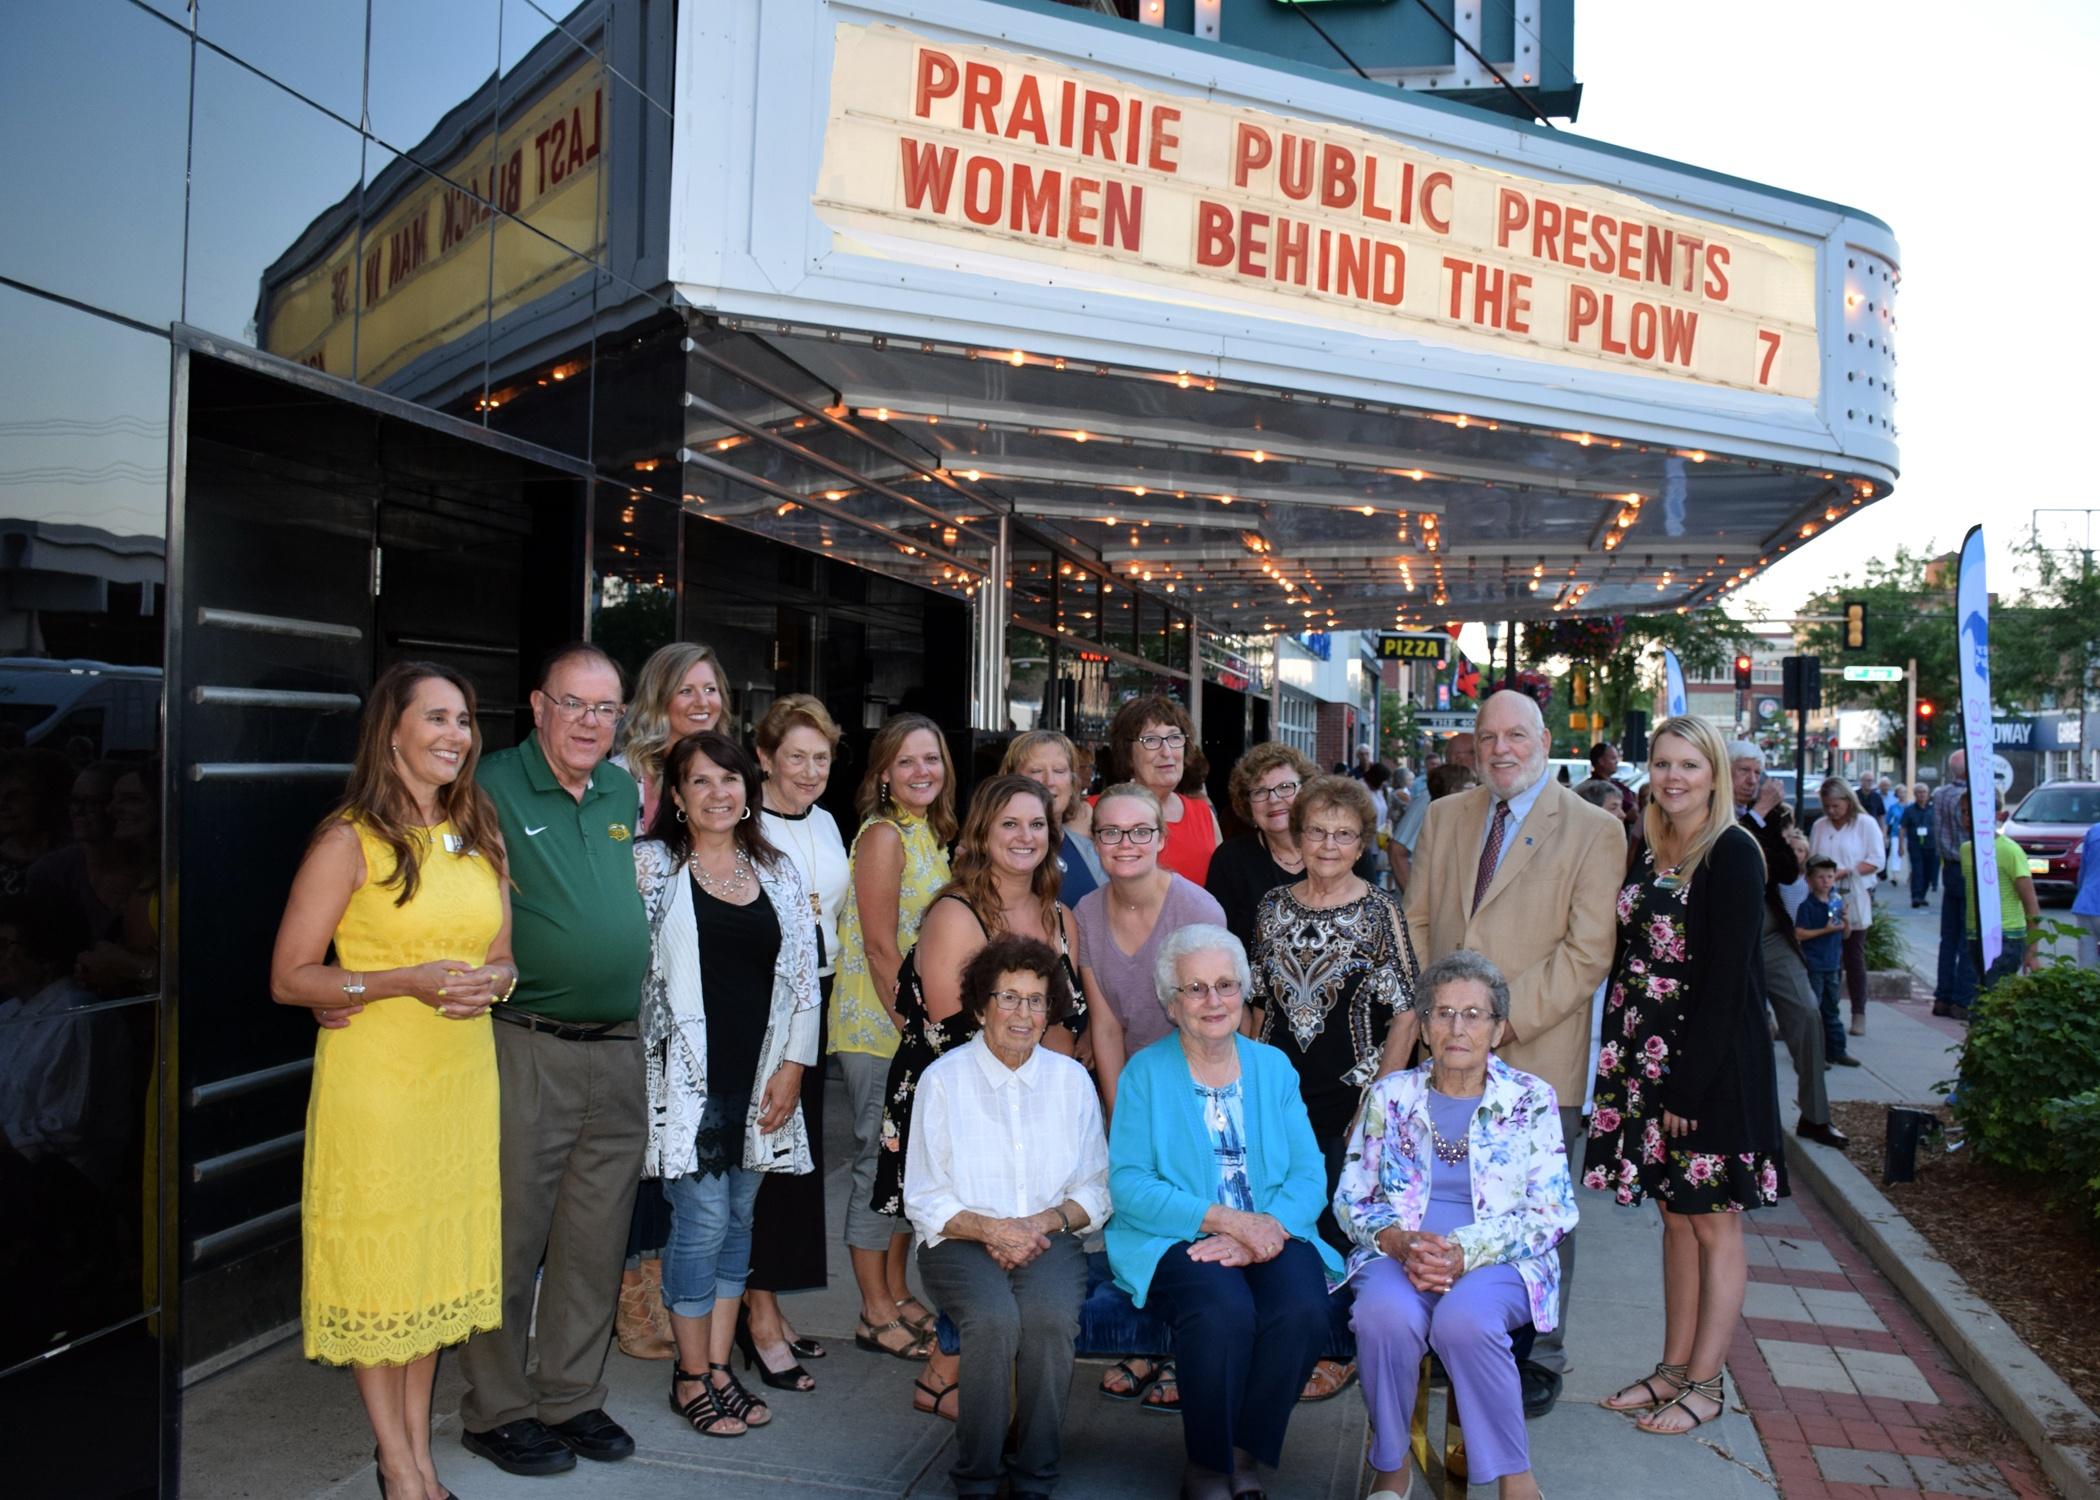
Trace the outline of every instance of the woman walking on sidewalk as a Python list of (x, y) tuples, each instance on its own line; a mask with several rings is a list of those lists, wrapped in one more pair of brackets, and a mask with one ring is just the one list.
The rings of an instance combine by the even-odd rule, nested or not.
[(1654, 1371), (1603, 1402), (1607, 1409), (1641, 1413), (1640, 1430), (1662, 1435), (1687, 1432), (1719, 1416), (1725, 1404), (1721, 1367), (1743, 1303), (1747, 1276), (1741, 1213), (1774, 1204), (1784, 1190), (1772, 1049), (1766, 1028), (1760, 947), (1764, 864), (1754, 838), (1734, 822), (1724, 745), (1705, 719), (1674, 717), (1661, 724), (1652, 741), (1645, 845), (1618, 896), (1619, 948), (1608, 984), (1584, 1184), (1630, 1206), (1652, 1195), (1662, 1207), (1666, 1346)]
[(1871, 891), (1888, 858), (1879, 822), (1865, 814), (1853, 788), (1840, 777), (1830, 777), (1820, 787), (1819, 796), (1825, 815), (1810, 831), (1811, 854), (1831, 858), (1839, 872), (1838, 888), (1852, 925), (1842, 944), (1843, 971), (1851, 1009), (1850, 1035), (1865, 1035), (1866, 969), (1863, 949), (1866, 933), (1873, 920)]

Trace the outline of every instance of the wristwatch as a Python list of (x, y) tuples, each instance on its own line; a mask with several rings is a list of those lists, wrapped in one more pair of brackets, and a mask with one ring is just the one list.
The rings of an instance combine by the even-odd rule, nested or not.
[(1069, 1235), (1073, 1232), (1073, 1228), (1063, 1208), (1061, 1203), (1053, 1205), (1053, 1211), (1058, 1218), (1064, 1232)]

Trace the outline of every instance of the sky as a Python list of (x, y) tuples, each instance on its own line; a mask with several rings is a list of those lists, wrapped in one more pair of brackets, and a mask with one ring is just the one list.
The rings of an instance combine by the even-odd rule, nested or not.
[[(1856, 207), (1890, 224), (1902, 249), (1896, 389), (1902, 472), (1894, 492), (1775, 565), (1737, 596), (1743, 607), (1788, 614), (1808, 595), (1903, 546), (1951, 552), (1975, 522), (1985, 523), (1991, 588), (2010, 593), (2008, 545), (2029, 530), (2036, 508), (2099, 506), (2078, 436), (2092, 423), (2100, 324), (2081, 257), (2100, 237), (2089, 166), (2090, 111), (2077, 71), (2100, 50), (2100, 5), (2090, 0), (1998, 0), (1983, 6), (1935, 0), (1577, 0), (1574, 65), (1585, 92), (1574, 132)], [(2083, 539), (2086, 517), (2043, 517), (2043, 538), (2062, 546), (2067, 526)]]

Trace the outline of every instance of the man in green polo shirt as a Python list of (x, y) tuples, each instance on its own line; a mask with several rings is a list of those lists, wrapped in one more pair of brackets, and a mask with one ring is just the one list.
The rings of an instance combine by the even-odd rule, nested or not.
[[(543, 1475), (573, 1469), (577, 1456), (608, 1461), (631, 1455), (634, 1441), (604, 1410), (604, 1374), (629, 1226), (647, 1137), (645, 1075), (635, 1018), (651, 943), (632, 858), (640, 798), (631, 775), (606, 760), (623, 707), (620, 671), (600, 647), (578, 642), (549, 655), (531, 699), (535, 729), (522, 745), (484, 757), (477, 778), (498, 812), (512, 877), (513, 948), (521, 975), (509, 1003), (492, 1011), (500, 1082), (504, 1290), (502, 1327), (471, 1338), (462, 1356), (464, 1445), (512, 1474)], [(537, 1275), (537, 1369), (526, 1372)]]

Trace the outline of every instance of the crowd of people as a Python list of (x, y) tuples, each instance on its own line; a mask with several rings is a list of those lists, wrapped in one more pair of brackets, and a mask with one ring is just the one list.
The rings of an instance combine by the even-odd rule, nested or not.
[[(445, 1500), (429, 1438), (437, 1351), (462, 1342), (464, 1446), (512, 1473), (545, 1474), (631, 1454), (634, 1440), (606, 1410), (608, 1347), (669, 1362), (667, 1401), (698, 1437), (735, 1438), (772, 1424), (830, 1351), (788, 1321), (785, 1296), (824, 1283), (826, 1244), (842, 1233), (860, 1301), (854, 1346), (913, 1366), (912, 1406), (958, 1425), (952, 1479), (962, 1496), (1052, 1492), (1095, 1247), (1120, 1292), (1172, 1329), (1172, 1346), (1112, 1364), (1099, 1394), (1182, 1417), (1185, 1494), (1207, 1500), (1264, 1494), (1296, 1405), (1363, 1386), (1379, 1498), (1407, 1492), (1407, 1426), (1426, 1350), (1439, 1355), (1465, 1412), (1473, 1479), (1514, 1500), (1537, 1495), (1523, 1422), (1555, 1401), (1579, 1237), (1575, 1185), (1662, 1210), (1667, 1322), (1657, 1363), (1606, 1402), (1655, 1434), (1687, 1433), (1723, 1411), (1722, 1364), (1746, 1285), (1741, 1216), (1786, 1194), (1767, 997), (1803, 1079), (1798, 1133), (1833, 1143), (1821, 1073), (1847, 1040), (1836, 996), (1883, 826), (1838, 782), (1809, 841), (1791, 828), (1756, 751), (1689, 717), (1656, 728), (1639, 808), (1597, 760), (1599, 789), (1555, 780), (1537, 701), (1498, 691), (1422, 779), (1322, 773), (1288, 745), (1258, 744), (1230, 771), (1228, 839), (1186, 711), (1164, 696), (1124, 704), (1100, 767), (1059, 733), (1024, 733), (963, 805), (941, 727), (900, 713), (873, 736), (847, 837), (823, 806), (842, 734), (818, 699), (780, 697), (739, 744), (719, 666), (703, 646), (666, 646), (640, 670), (631, 706), (615, 662), (580, 642), (544, 663), (523, 744), (483, 755), (470, 684), (430, 663), (392, 666), (371, 691), (349, 787), (296, 872), (272, 965), (273, 997), (319, 1022), (304, 1185), (306, 1353), (355, 1370), (388, 1496)], [(825, 1220), (822, 1106), (827, 1058), (843, 1083), (853, 1151), (844, 1224)]]

